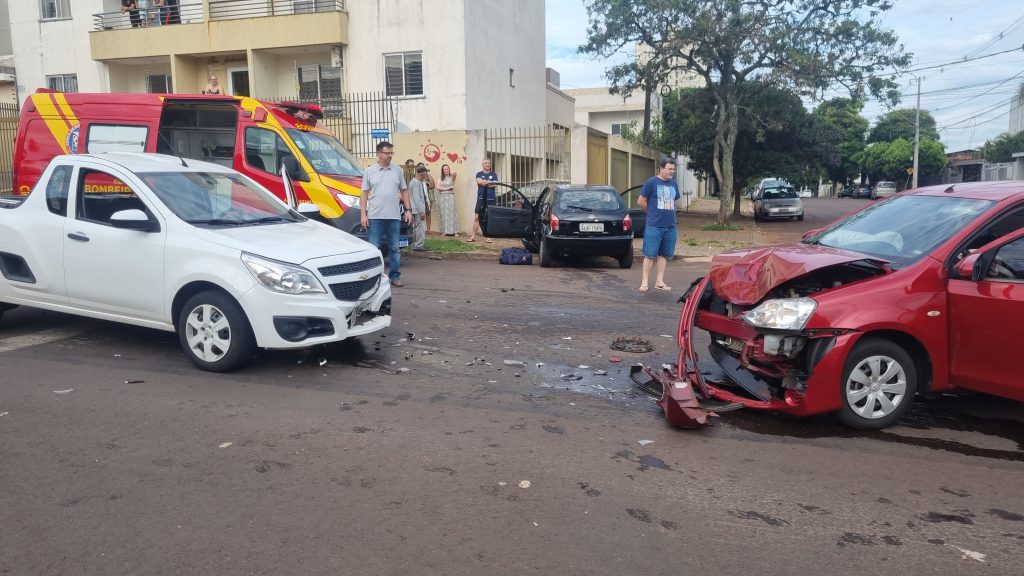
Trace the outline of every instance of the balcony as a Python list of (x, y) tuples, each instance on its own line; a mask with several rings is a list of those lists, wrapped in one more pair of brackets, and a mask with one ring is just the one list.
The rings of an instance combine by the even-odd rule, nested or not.
[(94, 29), (90, 34), (91, 55), (94, 60), (103, 61), (130, 58), (165, 56), (175, 53), (185, 53), (194, 55), (287, 47), (348, 44), (348, 17), (343, 0), (181, 0), (179, 6), (135, 11), (131, 13), (113, 12), (93, 15)]

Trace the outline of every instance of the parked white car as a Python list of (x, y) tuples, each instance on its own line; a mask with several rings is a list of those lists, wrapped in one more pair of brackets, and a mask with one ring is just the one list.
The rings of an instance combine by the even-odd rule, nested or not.
[(895, 182), (889, 181), (878, 181), (872, 191), (872, 199), (879, 199), (887, 197), (897, 192), (897, 187)]
[(16, 304), (177, 332), (183, 351), (201, 370), (228, 371), (246, 365), (257, 347), (280, 349), (306, 347), (379, 331), (391, 324), (391, 294), (379, 249), (349, 234), (306, 218), (249, 178), (220, 165), (153, 154), (109, 153), (94, 155), (71, 155), (54, 157), (31, 194), (24, 199), (0, 201), (0, 312)]

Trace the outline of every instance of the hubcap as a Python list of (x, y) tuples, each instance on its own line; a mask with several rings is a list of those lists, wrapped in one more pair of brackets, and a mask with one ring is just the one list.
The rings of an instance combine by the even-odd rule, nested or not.
[(894, 359), (887, 356), (871, 356), (864, 359), (854, 367), (845, 385), (847, 401), (852, 410), (861, 417), (868, 419), (882, 418), (894, 412), (899, 405), (905, 400), (907, 383), (904, 368)]
[(216, 306), (204, 304), (193, 309), (188, 316), (185, 329), (187, 342), (191, 352), (199, 358), (207, 362), (216, 362), (223, 358), (230, 348), (231, 342), (231, 333), (230, 326), (226, 317)]

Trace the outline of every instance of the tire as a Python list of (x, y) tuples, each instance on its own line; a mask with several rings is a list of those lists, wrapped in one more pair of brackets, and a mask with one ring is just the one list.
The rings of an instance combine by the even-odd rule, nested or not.
[(758, 212), (755, 209), (753, 216), (754, 216), (754, 220), (755, 222), (759, 222), (761, 220)]
[(797, 220), (798, 221), (803, 221), (804, 219), (804, 215), (800, 215), (796, 218)]
[(836, 417), (846, 426), (857, 429), (881, 429), (891, 425), (902, 417), (914, 399), (918, 387), (916, 367), (910, 355), (899, 345), (889, 340), (878, 338), (867, 338), (857, 343), (845, 362), (840, 388), (842, 406)]
[(186, 302), (179, 315), (177, 330), (181, 346), (186, 355), (201, 370), (213, 372), (228, 372), (240, 368), (249, 362), (256, 348), (255, 340), (251, 326), (243, 310), (232, 297), (221, 291), (209, 290), (195, 295)]
[(634, 251), (631, 244), (629, 249), (623, 256), (618, 259), (619, 266), (623, 269), (628, 269), (632, 267), (634, 259)]
[(546, 268), (552, 266), (552, 258), (551, 251), (546, 238), (542, 238), (539, 247), (539, 260), (540, 266)]

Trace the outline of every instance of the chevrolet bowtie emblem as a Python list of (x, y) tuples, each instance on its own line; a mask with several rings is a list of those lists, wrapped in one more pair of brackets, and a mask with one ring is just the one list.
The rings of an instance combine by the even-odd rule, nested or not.
[(365, 280), (369, 278), (369, 274), (365, 273), (364, 273), (359, 276), (360, 281), (361, 280)]

